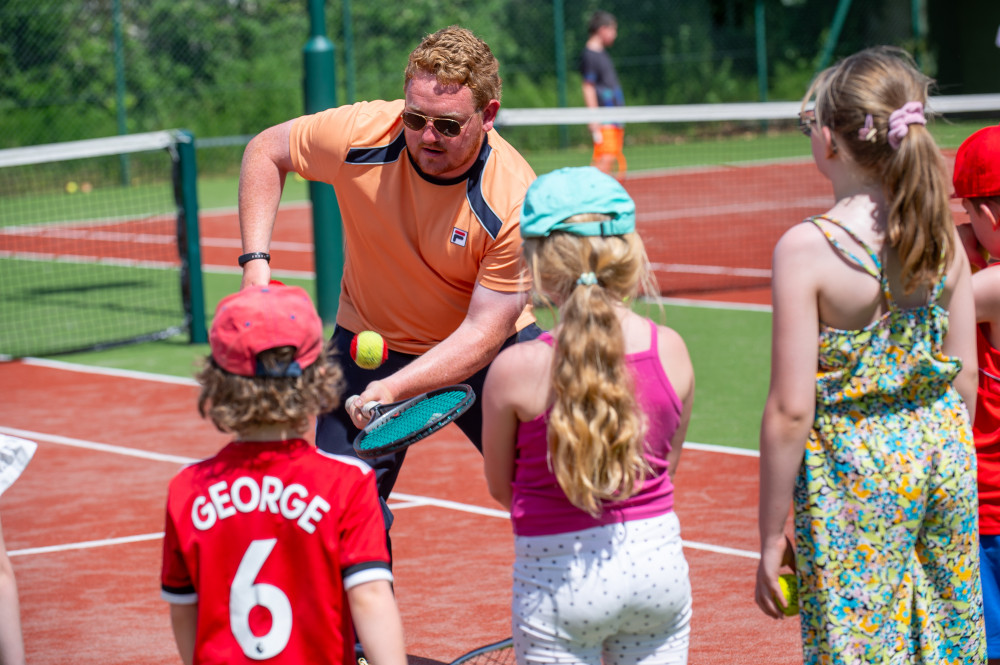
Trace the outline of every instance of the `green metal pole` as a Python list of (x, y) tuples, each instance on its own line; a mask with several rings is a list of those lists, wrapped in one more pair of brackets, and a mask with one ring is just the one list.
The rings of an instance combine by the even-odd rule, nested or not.
[(842, 29), (851, 4), (851, 0), (840, 0), (836, 10), (831, 29), (822, 54), (819, 64), (817, 68), (817, 72), (826, 68), (832, 59), (833, 52), (839, 39), (839, 35)]
[(921, 0), (911, 0), (911, 16), (914, 41), (913, 56), (918, 66), (922, 66), (922, 54), (925, 46), (924, 41), (923, 23), (921, 16)]
[(343, 43), (345, 59), (344, 61), (346, 82), (346, 102), (349, 103), (356, 101), (355, 92), (355, 83), (356, 71), (353, 34), (352, 7), (352, 0), (343, 0)]
[[(317, 309), (322, 319), (329, 324), (335, 321), (344, 258), (342, 222), (333, 187), (325, 183), (309, 182), (309, 188), (312, 205), (315, 260), (315, 273)], [(333, 43), (326, 37), (324, 0), (307, 0), (310, 20), (310, 37), (303, 50), (304, 58), (304, 79), (305, 113), (311, 114), (336, 106), (336, 85)]]
[[(124, 51), (122, 31), (122, 13), (120, 0), (113, 0), (112, 6), (113, 22), (114, 58), (116, 81), (116, 96), (117, 128), (119, 136), (128, 134), (126, 117), (125, 98)], [(121, 184), (127, 187), (130, 183), (130, 160), (128, 155), (122, 154), (120, 158), (121, 168)]]
[(182, 235), (182, 245), (180, 249), (182, 265), (182, 290), (186, 293), (185, 304), (191, 309), (188, 313), (190, 322), (189, 327), (190, 343), (195, 344), (208, 342), (206, 320), (205, 301), (200, 248), (198, 210), (196, 153), (194, 135), (186, 130), (179, 130), (176, 132), (179, 176), (179, 205), (181, 218), (179, 224)]
[(768, 95), (768, 83), (767, 60), (765, 15), (764, 0), (756, 0), (755, 13), (755, 23), (756, 45), (758, 79), (759, 101), (766, 102)]
[[(568, 106), (566, 60), (565, 31), (564, 4), (563, 0), (553, 0), (555, 51), (555, 59), (557, 79), (557, 90), (558, 106), (564, 108)], [(568, 147), (568, 128), (564, 125), (559, 125), (559, 143), (562, 148)]]

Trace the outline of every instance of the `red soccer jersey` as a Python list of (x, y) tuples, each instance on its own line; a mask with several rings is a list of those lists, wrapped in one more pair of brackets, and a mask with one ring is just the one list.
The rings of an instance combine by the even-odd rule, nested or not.
[(977, 345), (980, 374), (973, 433), (977, 452), (978, 485), (980, 508), (980, 533), (987, 535), (1000, 535), (1000, 352), (990, 344), (988, 334), (990, 323), (980, 323), (977, 327)]
[(194, 662), (203, 664), (266, 663), (354, 663), (354, 641), (345, 590), (363, 582), (391, 578), (383, 521), (371, 468), (357, 459), (326, 454), (301, 439), (278, 442), (232, 442), (212, 458), (182, 469), (170, 483), (167, 504), (162, 574), (162, 597), (173, 604), (198, 603), (198, 619)]

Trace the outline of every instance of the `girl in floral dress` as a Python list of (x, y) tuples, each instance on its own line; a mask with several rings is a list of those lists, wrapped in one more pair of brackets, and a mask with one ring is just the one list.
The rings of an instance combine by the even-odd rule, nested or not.
[[(756, 602), (768, 616), (782, 618), (778, 577), (784, 564), (797, 573), (804, 663), (965, 664), (986, 662), (978, 560), (976, 465), (970, 422), (976, 391), (975, 319), (968, 260), (957, 241), (949, 205), (950, 184), (940, 152), (925, 126), (928, 80), (902, 51), (882, 47), (859, 52), (819, 74), (805, 97), (799, 124), (810, 140), (815, 164), (832, 183), (836, 202), (830, 210), (788, 230), (776, 245), (773, 260), (773, 332), (771, 384), (762, 422), (759, 509), (761, 556), (756, 583)], [(794, 552), (784, 534), (789, 506), (794, 506)]]

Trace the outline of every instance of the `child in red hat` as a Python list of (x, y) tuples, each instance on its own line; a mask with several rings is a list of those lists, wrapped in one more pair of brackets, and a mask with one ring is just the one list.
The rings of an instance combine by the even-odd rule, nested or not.
[(354, 663), (353, 624), (369, 658), (380, 665), (406, 665), (400, 616), (390, 587), (392, 578), (373, 470), (358, 459), (327, 455), (300, 437), (316, 414), (338, 406), (342, 373), (324, 351), (322, 324), (307, 294), (300, 288), (276, 284), (246, 288), (220, 301), (210, 332), (211, 355), (197, 378), (201, 386), (198, 410), (222, 431), (235, 433), (235, 440), (210, 459), (183, 468), (169, 484), (162, 570), (162, 597), (171, 604), (171, 621), (183, 663)]
[[(973, 275), (973, 287), (976, 306), (979, 377), (973, 432), (977, 451), (981, 569), (989, 664), (1000, 664), (1000, 268), (994, 268), (1000, 253), (1000, 126), (991, 126), (978, 131), (964, 141), (957, 152), (953, 179), (954, 197), (960, 198), (971, 223), (959, 226), (972, 263), (983, 267)], [(968, 238), (970, 229), (975, 238)]]

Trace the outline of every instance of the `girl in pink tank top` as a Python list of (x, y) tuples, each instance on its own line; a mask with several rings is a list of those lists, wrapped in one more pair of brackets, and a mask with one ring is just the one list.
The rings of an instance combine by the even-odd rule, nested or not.
[(515, 540), (512, 629), (518, 662), (575, 662), (612, 665), (625, 662), (684, 663), (687, 658), (691, 609), (691, 591), (673, 503), (672, 481), (691, 410), (694, 377), (687, 349), (678, 333), (637, 315), (625, 304), (642, 291), (654, 293), (644, 248), (634, 228), (634, 203), (619, 182), (592, 167), (562, 169), (542, 176), (528, 189), (521, 215), (521, 231), (536, 298), (560, 309), (557, 327), (534, 341), (514, 345), (500, 354), (489, 371), (483, 393), (485, 472), (492, 496), (511, 511)]

